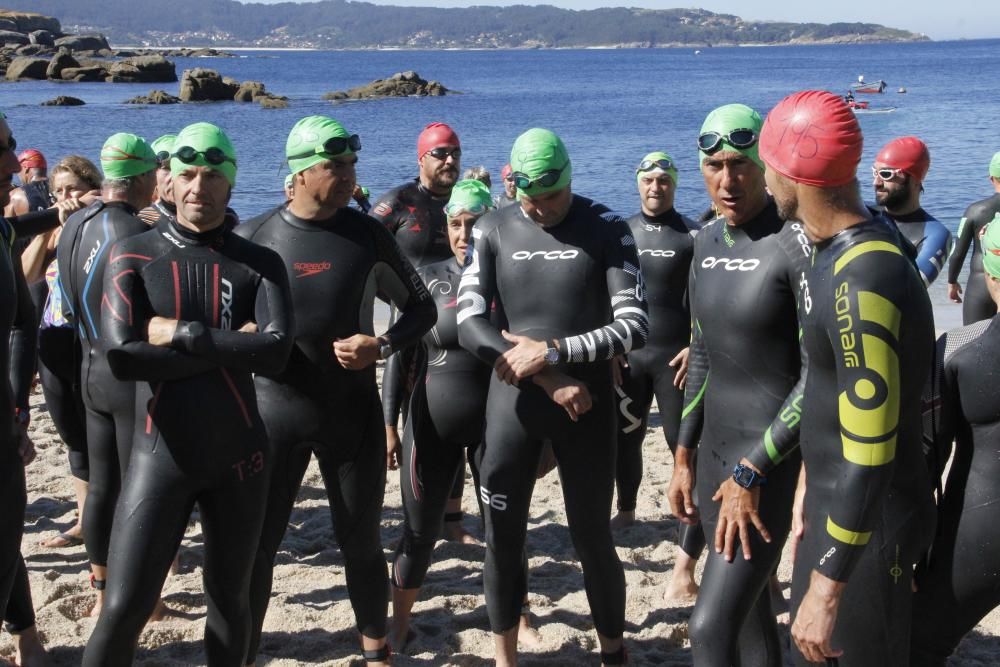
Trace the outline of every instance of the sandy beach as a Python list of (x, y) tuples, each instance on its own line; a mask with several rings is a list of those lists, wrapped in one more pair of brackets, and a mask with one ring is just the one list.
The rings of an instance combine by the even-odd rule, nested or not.
[[(277, 561), (273, 596), (265, 626), (259, 666), (288, 667), (295, 665), (363, 665), (356, 648), (353, 614), (346, 595), (342, 560), (335, 545), (321, 479), (315, 463), (309, 469)], [(77, 666), (95, 621), (85, 615), (95, 599), (88, 582), (87, 560), (83, 547), (54, 550), (39, 548), (38, 541), (72, 525), (74, 510), (65, 449), (47, 413), (39, 391), (35, 391), (31, 431), (39, 456), (28, 468), (28, 506), (23, 550), (30, 575), (38, 626), (56, 666)], [(628, 590), (626, 638), (635, 665), (691, 665), (687, 626), (692, 604), (665, 605), (661, 600), (673, 563), (676, 522), (668, 516), (664, 495), (672, 467), (655, 409), (645, 443), (646, 474), (638, 506), (636, 525), (617, 533), (618, 552), (625, 567)], [(559, 479), (554, 472), (536, 484), (528, 534), (530, 561), (530, 603), (543, 642), (539, 648), (524, 651), (522, 665), (598, 665), (597, 645), (578, 565), (566, 530)], [(395, 665), (456, 665), (467, 667), (491, 664), (492, 646), (482, 592), (482, 547), (440, 542), (434, 553), (434, 562), (414, 613), (414, 637), (403, 655), (396, 656)], [(180, 551), (180, 572), (167, 580), (163, 598), (173, 614), (166, 620), (148, 625), (141, 636), (137, 665), (164, 667), (203, 665), (202, 638), (206, 608), (201, 582), (201, 529), (195, 513)], [(1000, 612), (994, 611), (963, 643), (952, 665), (995, 665), (1000, 649)], [(402, 513), (397, 472), (389, 475), (381, 532), (388, 560), (400, 533)], [(474, 504), (471, 478), (467, 477), (465, 497), (466, 527), (477, 536), (483, 536)], [(779, 573), (787, 599), (791, 570), (786, 551)], [(14, 656), (10, 635), (0, 635), (0, 657)], [(779, 617), (784, 638), (788, 642), (786, 613)]]

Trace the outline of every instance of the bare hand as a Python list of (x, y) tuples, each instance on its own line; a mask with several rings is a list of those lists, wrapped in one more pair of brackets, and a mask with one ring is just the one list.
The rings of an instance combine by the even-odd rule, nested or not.
[(693, 500), (693, 493), (695, 477), (695, 471), (691, 459), (692, 451), (679, 445), (675, 451), (674, 467), (667, 494), (671, 512), (681, 522), (688, 525), (698, 524), (699, 519), (697, 507)]
[(396, 425), (385, 425), (386, 441), (386, 467), (388, 471), (397, 470), (402, 463), (402, 454), (401, 443)]
[(335, 339), (333, 346), (335, 356), (343, 368), (350, 370), (361, 370), (371, 365), (379, 358), (380, 346), (377, 338), (359, 333), (345, 339)]
[(689, 347), (684, 347), (668, 364), (669, 366), (677, 369), (673, 382), (674, 386), (682, 390), (685, 388), (688, 369)]
[(155, 346), (170, 347), (178, 324), (178, 320), (156, 316), (149, 321), (147, 328), (147, 339), (150, 344)]
[(59, 202), (54, 205), (58, 212), (58, 216), (60, 224), (65, 224), (69, 216), (81, 209), (86, 207), (86, 204), (82, 200), (75, 198), (69, 198)]
[(628, 363), (627, 358), (623, 355), (618, 355), (612, 358), (611, 366), (613, 383), (615, 387), (622, 387), (624, 381), (623, 374), (623, 370), (628, 367)]
[(797, 549), (803, 537), (805, 528), (804, 509), (804, 498), (806, 490), (806, 472), (804, 464), (801, 467), (793, 502), (791, 530), (790, 536), (791, 542), (791, 560), (795, 564)]
[(724, 481), (711, 499), (720, 503), (719, 515), (715, 537), (715, 549), (717, 553), (722, 553), (728, 562), (733, 562), (737, 533), (745, 560), (751, 560), (750, 532), (749, 527), (751, 523), (756, 528), (765, 542), (771, 543), (771, 537), (760, 517), (758, 512), (760, 488), (746, 489), (730, 478)]
[(238, 329), (239, 332), (248, 333), (258, 333), (258, 327), (256, 323), (252, 321), (247, 321), (243, 326)]
[(837, 618), (840, 597), (844, 584), (836, 582), (813, 570), (809, 587), (799, 607), (791, 629), (792, 638), (801, 653), (809, 662), (825, 663), (828, 658), (837, 658), (843, 655), (843, 650), (832, 648), (830, 643)]
[(18, 453), (22, 461), (22, 465), (27, 466), (36, 458), (37, 452), (34, 444), (27, 432), (27, 426), (21, 426), (19, 429)]
[(496, 361), (494, 367), (499, 379), (508, 384), (517, 385), (519, 381), (531, 376), (545, 368), (546, 364), (544, 357), (549, 344), (528, 337), (512, 334), (505, 330), (501, 330), (502, 337), (515, 345), (499, 356)]
[(552, 401), (564, 408), (572, 421), (578, 421), (580, 415), (584, 414), (592, 408), (592, 398), (585, 384), (576, 379), (557, 371), (546, 369), (544, 371), (533, 376), (532, 380), (545, 391)]
[(948, 297), (952, 302), (957, 303), (962, 303), (962, 289), (960, 285), (956, 283), (948, 283)]

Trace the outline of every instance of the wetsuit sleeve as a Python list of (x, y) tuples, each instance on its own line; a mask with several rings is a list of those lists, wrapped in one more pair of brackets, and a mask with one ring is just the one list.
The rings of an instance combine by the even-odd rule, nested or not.
[(143, 264), (148, 258), (121, 251), (121, 244), (116, 244), (111, 250), (111, 257), (105, 271), (102, 316), (102, 332), (106, 333), (108, 347), (107, 359), (113, 373), (120, 380), (164, 381), (190, 377), (218, 367), (212, 361), (167, 347), (150, 345), (147, 341), (146, 325), (154, 315), (140, 272)]
[(604, 213), (604, 217), (612, 232), (606, 242), (606, 279), (611, 305), (613, 321), (609, 324), (585, 333), (559, 339), (560, 360), (572, 363), (601, 361), (642, 348), (645, 344), (648, 333), (648, 319), (645, 289), (639, 264), (635, 240), (626, 222), (614, 214)]
[(960, 220), (958, 228), (958, 236), (949, 260), (948, 275), (948, 283), (957, 283), (963, 265), (968, 251), (972, 243), (976, 225), (970, 219), (974, 213), (974, 206), (968, 208)]
[(688, 371), (684, 393), (682, 416), (678, 434), (678, 446), (688, 448), (698, 448), (704, 419), (704, 399), (709, 379), (709, 361), (700, 324), (695, 318), (692, 322), (692, 335), (689, 350)]
[(911, 296), (900, 283), (884, 280), (886, 264), (908, 262), (896, 245), (881, 241), (870, 241), (847, 249), (834, 263), (832, 279), (835, 312), (819, 313), (833, 352), (837, 381), (836, 406), (842, 457), (839, 478), (831, 497), (835, 499), (824, 525), (816, 526), (822, 532), (815, 569), (825, 576), (846, 583), (870, 539), (892, 479), (900, 411), (900, 332), (902, 315), (898, 305)]
[(378, 256), (374, 267), (378, 292), (392, 302), (399, 312), (396, 322), (385, 332), (394, 352), (409, 346), (418, 341), (437, 321), (437, 310), (433, 300), (423, 281), (410, 263), (403, 255), (394, 239), (386, 229), (377, 226), (374, 232)]
[(386, 363), (384, 369), (382, 380), (382, 396), (384, 424), (394, 426), (398, 424), (401, 408), (405, 397), (404, 376), (402, 369), (403, 364), (396, 359), (396, 363)]
[(37, 235), (54, 229), (60, 225), (58, 213), (58, 209), (54, 208), (51, 208), (40, 211), (32, 212), (17, 217), (12, 220), (18, 239), (27, 240)]
[(396, 213), (398, 203), (395, 191), (394, 190), (383, 195), (377, 200), (368, 214), (376, 220), (394, 236), (399, 226)]
[(37, 321), (34, 307), (21, 265), (16, 257), (12, 257), (12, 264), (15, 281), (16, 297), (16, 312), (10, 339), (10, 381), (16, 408), (24, 410), (28, 409), (32, 381), (34, 376), (37, 347)]
[(257, 250), (264, 256), (255, 268), (261, 269), (255, 304), (255, 320), (259, 330), (254, 333), (209, 327), (200, 322), (179, 322), (171, 346), (210, 361), (219, 366), (268, 375), (277, 374), (284, 369), (293, 344), (291, 300), (286, 270), (277, 254), (258, 245)]
[(951, 249), (953, 239), (951, 234), (943, 224), (936, 220), (929, 220), (925, 225), (925, 236), (920, 245), (916, 263), (925, 285), (929, 286), (938, 276)]
[(959, 391), (956, 379), (956, 368), (945, 361), (945, 353), (950, 341), (950, 333), (945, 333), (938, 339), (934, 365), (924, 393), (923, 401), (924, 405), (924, 440), (925, 453), (935, 489), (940, 493), (943, 487), (943, 476), (947, 462), (950, 457), (953, 444), (962, 417), (959, 400)]
[(459, 344), (475, 356), (492, 367), (500, 355), (511, 347), (491, 321), (491, 307), (496, 291), (496, 260), (490, 234), (486, 233), (477, 223), (473, 228), (468, 250), (469, 256), (460, 281), (457, 299), (457, 320)]

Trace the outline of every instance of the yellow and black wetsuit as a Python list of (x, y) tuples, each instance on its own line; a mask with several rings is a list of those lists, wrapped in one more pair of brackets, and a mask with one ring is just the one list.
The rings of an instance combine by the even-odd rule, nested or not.
[[(912, 569), (933, 535), (934, 511), (930, 481), (921, 446), (921, 393), (933, 359), (933, 315), (924, 285), (894, 226), (879, 217), (856, 225), (816, 245), (803, 288), (803, 331), (809, 365), (802, 409), (801, 450), (807, 473), (805, 504), (806, 530), (795, 561), (792, 595), (793, 619), (814, 570), (846, 585), (839, 609), (831, 646), (845, 650), (839, 665), (908, 665)], [(809, 664), (795, 651), (796, 664)]]

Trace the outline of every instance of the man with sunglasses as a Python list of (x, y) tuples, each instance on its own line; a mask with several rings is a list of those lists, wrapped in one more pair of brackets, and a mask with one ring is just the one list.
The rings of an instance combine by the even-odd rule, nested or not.
[(135, 385), (129, 381), (120, 381), (113, 375), (106, 356), (108, 340), (100, 318), (104, 307), (103, 277), (109, 261), (111, 246), (119, 240), (147, 231), (148, 227), (137, 215), (139, 210), (149, 205), (155, 188), (157, 163), (153, 150), (145, 140), (133, 134), (118, 133), (108, 138), (101, 151), (101, 165), (104, 177), (100, 200), (69, 217), (59, 240), (57, 256), (64, 311), (73, 323), (82, 349), (81, 379), (86, 422), (89, 476), (85, 511), (83, 515), (83, 535), (92, 569), (91, 584), (98, 596), (92, 615), (98, 615), (103, 603), (113, 519), (120, 485), (130, 457), (135, 407)]
[(839, 96), (823, 91), (805, 91), (785, 97), (768, 115), (761, 137), (760, 154), (767, 166), (766, 178), (782, 218), (800, 220), (815, 245), (811, 259), (802, 276), (802, 337), (808, 356), (808, 381), (801, 404), (804, 499), (796, 498), (795, 560), (792, 587), (792, 633), (796, 665), (836, 661), (845, 666), (909, 667), (910, 628), (913, 567), (933, 538), (934, 507), (928, 470), (922, 449), (921, 394), (930, 370), (934, 346), (933, 316), (927, 292), (912, 263), (912, 249), (889, 222), (871, 214), (859, 195), (856, 174), (864, 140), (856, 117)]
[[(611, 375), (611, 358), (642, 347), (649, 332), (645, 296), (634, 239), (625, 221), (600, 204), (571, 193), (572, 165), (564, 144), (552, 131), (534, 128), (521, 135), (512, 146), (511, 165), (521, 204), (485, 214), (474, 226), (469, 261), (460, 280), (457, 319), (460, 345), (495, 369), (488, 392), (485, 431), (480, 450), (480, 495), (486, 522), (485, 593), (498, 666), (516, 665), (517, 631), (527, 578), (525, 552), (526, 522), (538, 464), (546, 440), (550, 441), (560, 472), (570, 533), (584, 572), (584, 582), (605, 665), (624, 664), (625, 581), (609, 526), (614, 483), (616, 407)], [(509, 333), (490, 321), (493, 299), (500, 303), (509, 323)], [(568, 376), (553, 384), (552, 372), (558, 370)]]
[(105, 603), (83, 656), (84, 667), (132, 665), (140, 631), (152, 611), (196, 502), (199, 508), (205, 546), (203, 575), (208, 611), (205, 629), (206, 662), (213, 665), (241, 665), (246, 657), (250, 631), (249, 583), (264, 516), (272, 453), (256, 402), (252, 374), (279, 373), (291, 350), (293, 326), (287, 274), (280, 258), (272, 251), (235, 236), (225, 226), (226, 209), (237, 175), (236, 153), (226, 133), (212, 124), (198, 122), (179, 131), (170, 163), (177, 214), (158, 227), (120, 241), (109, 250), (100, 325), (107, 340), (107, 360), (116, 379), (136, 381), (136, 414), (132, 450), (112, 529)]
[[(690, 315), (687, 305), (687, 284), (693, 249), (693, 239), (700, 225), (677, 212), (674, 205), (677, 181), (677, 170), (671, 156), (658, 150), (645, 156), (635, 170), (641, 211), (627, 220), (637, 244), (640, 265), (645, 281), (651, 331), (644, 348), (630, 353), (622, 372), (624, 384), (616, 389), (620, 412), (616, 480), (618, 495), (618, 513), (612, 521), (613, 529), (634, 524), (635, 509), (643, 469), (642, 448), (649, 411), (655, 394), (668, 446), (673, 451), (676, 445), (683, 399), (683, 370), (686, 366), (686, 350), (690, 337)], [(695, 563), (705, 545), (700, 526), (682, 527), (678, 555), (668, 593), (669, 598), (692, 596), (698, 591), (693, 579)]]
[[(960, 220), (956, 245), (949, 260), (948, 281), (949, 298), (956, 303), (963, 303), (963, 324), (968, 325), (991, 317), (996, 314), (997, 306), (986, 287), (983, 264), (983, 253), (981, 237), (986, 226), (996, 219), (1000, 212), (1000, 152), (996, 152), (989, 163), (988, 175), (994, 194), (969, 206)], [(970, 245), (973, 251), (970, 263), (970, 270), (963, 301), (962, 288), (957, 281)]]
[(920, 198), (923, 188), (922, 184), (930, 167), (930, 156), (926, 144), (916, 137), (906, 136), (889, 141), (879, 152), (872, 168), (873, 181), (876, 203), (882, 210), (884, 217), (894, 222), (907, 240), (911, 242), (918, 251), (916, 263), (926, 286), (930, 286), (940, 273), (951, 251), (953, 240), (952, 234), (945, 226), (921, 207)]
[(495, 197), (495, 208), (499, 209), (513, 204), (517, 202), (517, 189), (513, 179), (511, 166), (508, 162), (501, 170), (501, 176), (503, 188), (503, 192)]
[(798, 284), (810, 250), (800, 224), (783, 222), (765, 188), (763, 167), (757, 145), (762, 122), (759, 113), (744, 104), (730, 104), (715, 109), (705, 118), (698, 140), (701, 170), (710, 197), (721, 217), (705, 226), (696, 237), (688, 287), (692, 332), (683, 412), (668, 495), (672, 512), (685, 524), (700, 522), (710, 548), (689, 629), (695, 664), (781, 666), (781, 647), (768, 582), (778, 563), (789, 528), (799, 464), (797, 453), (799, 403), (803, 386), (798, 335)]
[[(286, 142), (286, 158), (291, 169), (294, 195), (289, 203), (266, 217), (247, 222), (236, 233), (281, 255), (289, 274), (297, 327), (289, 364), (279, 373), (259, 373), (255, 379), (259, 407), (275, 452), (275, 468), (267, 499), (267, 511), (251, 587), (253, 630), (247, 664), (255, 663), (272, 583), (272, 567), (309, 462), (315, 452), (327, 491), (335, 534), (342, 554), (349, 595), (361, 637), (364, 659), (370, 664), (387, 664), (386, 625), (389, 585), (380, 532), (386, 468), (383, 420), (375, 374), (375, 363), (416, 342), (435, 324), (437, 312), (430, 294), (390, 234), (379, 222), (349, 206), (354, 192), (360, 139), (328, 116), (309, 116), (295, 123)], [(372, 311), (376, 294), (388, 299), (399, 312), (394, 323), (383, 336), (374, 336)]]

